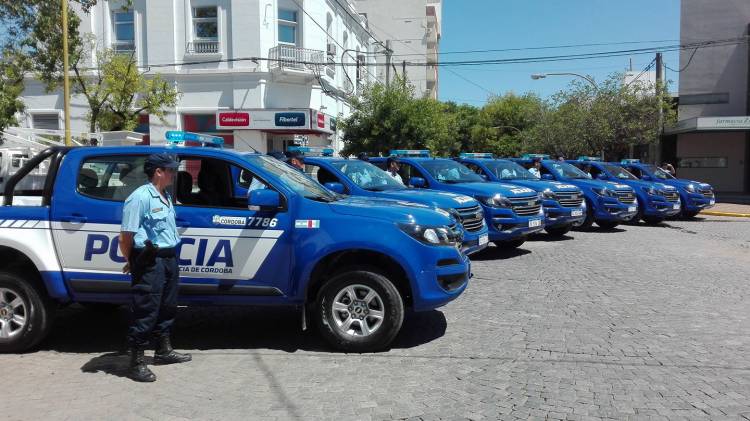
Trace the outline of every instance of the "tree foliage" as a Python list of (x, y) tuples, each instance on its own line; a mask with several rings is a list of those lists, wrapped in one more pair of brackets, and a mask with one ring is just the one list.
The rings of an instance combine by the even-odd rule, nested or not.
[(473, 151), (490, 152), (500, 156), (512, 156), (516, 155), (525, 149), (524, 145), (525, 133), (536, 125), (544, 108), (544, 104), (538, 96), (531, 94), (518, 95), (509, 93), (502, 96), (491, 97), (479, 113), (479, 117), (471, 132)]
[(23, 57), (18, 57), (14, 54), (4, 53), (0, 60), (0, 131), (4, 130), (6, 127), (16, 125), (17, 123), (15, 115), (25, 109), (24, 104), (19, 98), (24, 89), (23, 82)]

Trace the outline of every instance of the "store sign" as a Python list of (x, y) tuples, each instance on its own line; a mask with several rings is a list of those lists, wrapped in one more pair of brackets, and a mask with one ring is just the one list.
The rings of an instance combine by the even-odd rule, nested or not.
[(274, 118), (275, 126), (280, 127), (306, 127), (306, 116), (304, 112), (276, 112)]
[(750, 129), (750, 116), (740, 116), (738, 117), (702, 117), (698, 118), (697, 125), (698, 130), (709, 130), (732, 129)]
[(246, 127), (250, 125), (250, 114), (247, 112), (219, 112), (217, 117), (218, 125), (224, 127)]

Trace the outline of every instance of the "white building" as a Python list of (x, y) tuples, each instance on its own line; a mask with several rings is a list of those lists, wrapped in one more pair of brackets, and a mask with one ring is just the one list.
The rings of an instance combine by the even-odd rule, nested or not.
[[(374, 41), (366, 31), (366, 23), (347, 0), (133, 0), (130, 9), (123, 8), (127, 1), (98, 1), (89, 14), (79, 13), (82, 19), (81, 32), (94, 34), (101, 48), (111, 48), (128, 53), (133, 51), (146, 74), (159, 73), (182, 93), (176, 108), (169, 111), (165, 125), (156, 117), (143, 116), (138, 130), (150, 134), (151, 143), (164, 142), (166, 130), (182, 130), (223, 136), (227, 144), (242, 150), (256, 149), (262, 152), (285, 149), (289, 144), (330, 145), (340, 148), (336, 132), (336, 119), (347, 116), (350, 111), (346, 100), (369, 81), (374, 81), (374, 69), (368, 69), (367, 55)], [(61, 129), (63, 125), (63, 99), (60, 93), (46, 94), (39, 82), (29, 78), (23, 98), (28, 109), (19, 119), (21, 127)], [(88, 131), (87, 108), (82, 97), (74, 96), (71, 104), (72, 131)], [(308, 63), (331, 63), (318, 66)], [(355, 64), (342, 67), (341, 62)]]
[[(437, 99), (438, 89), (438, 55), (441, 32), (442, 0), (355, 0), (357, 10), (366, 16), (369, 28), (378, 39), (382, 40), (384, 44), (377, 46), (379, 51), (384, 51), (386, 41), (393, 52), (391, 59), (390, 74), (403, 75), (403, 62), (422, 63), (422, 66), (406, 66), (406, 75), (410, 83), (415, 85), (416, 95)], [(385, 55), (380, 54), (376, 56), (378, 64), (377, 73), (378, 80), (386, 81)]]

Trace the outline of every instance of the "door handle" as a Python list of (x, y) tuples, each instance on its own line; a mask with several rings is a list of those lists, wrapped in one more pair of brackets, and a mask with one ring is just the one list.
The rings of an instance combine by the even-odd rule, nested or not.
[(74, 214), (72, 215), (64, 216), (60, 218), (62, 222), (67, 222), (71, 223), (82, 224), (86, 222), (87, 220), (88, 219), (84, 216), (79, 214)]

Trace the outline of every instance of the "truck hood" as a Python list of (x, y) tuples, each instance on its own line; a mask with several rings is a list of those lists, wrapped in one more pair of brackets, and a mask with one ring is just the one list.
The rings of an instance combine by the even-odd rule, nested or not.
[(501, 182), (471, 182), (467, 183), (451, 184), (452, 189), (473, 197), (479, 196), (490, 197), (500, 194), (506, 197), (526, 197), (536, 192), (535, 190), (527, 187)]
[(548, 189), (556, 193), (573, 193), (581, 190), (573, 184), (564, 182), (540, 180), (511, 180), (512, 184), (533, 189), (538, 192), (541, 192)]
[(625, 184), (629, 185), (634, 188), (652, 188), (665, 191), (676, 190), (674, 186), (670, 185), (660, 182), (651, 181), (633, 180), (624, 180), (616, 183), (619, 184)]
[(663, 183), (678, 187), (683, 188), (692, 183), (696, 188), (704, 189), (712, 189), (712, 186), (709, 184), (691, 180), (685, 179), (673, 179), (665, 181)]
[(435, 226), (451, 225), (456, 222), (443, 211), (439, 212), (426, 205), (405, 200), (397, 200), (381, 198), (350, 196), (329, 204), (331, 210), (337, 214), (390, 221), (401, 223), (412, 223)]
[(582, 188), (593, 188), (600, 189), (604, 187), (614, 190), (632, 190), (631, 186), (619, 183), (607, 181), (591, 179), (582, 179), (572, 179), (568, 182), (564, 181), (562, 182), (568, 184), (566, 183), (574, 184)]
[(446, 209), (463, 208), (477, 206), (480, 204), (474, 199), (466, 195), (428, 190), (412, 189), (403, 189), (399, 190), (389, 190), (378, 193), (380, 197), (402, 201), (410, 201), (428, 205), (434, 207)]

